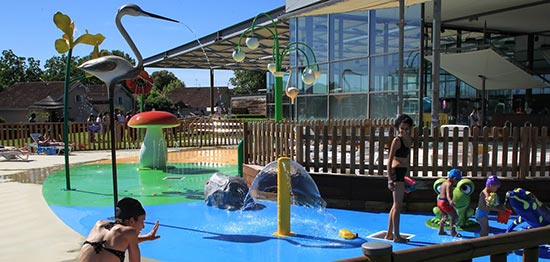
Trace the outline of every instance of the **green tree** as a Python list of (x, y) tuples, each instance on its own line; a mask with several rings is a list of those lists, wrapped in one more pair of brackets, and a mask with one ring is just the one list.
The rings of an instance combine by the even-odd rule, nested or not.
[(160, 92), (158, 89), (153, 89), (146, 99), (145, 102), (145, 110), (151, 110), (153, 109), (163, 111), (174, 112), (175, 107), (171, 101), (162, 94)]
[(33, 58), (20, 57), (14, 54), (11, 49), (2, 51), (2, 56), (0, 59), (0, 91), (5, 89), (17, 82), (39, 81), (42, 74), (42, 70), (40, 68), (40, 61)]
[(159, 70), (161, 71), (156, 71), (151, 74), (151, 78), (153, 79), (153, 89), (159, 90), (161, 94), (165, 94), (165, 93), (173, 88), (185, 87), (185, 84), (175, 76), (175, 74), (169, 71), (165, 70)]
[(266, 71), (248, 70), (234, 70), (234, 77), (229, 78), (229, 82), (235, 87), (233, 91), (236, 95), (243, 94), (257, 94), (258, 90), (266, 87)]
[[(65, 54), (60, 55), (62, 56), (54, 56), (51, 58), (46, 60), (42, 77), (43, 80), (48, 81), (64, 81), (65, 77), (66, 64), (67, 58)], [(84, 75), (83, 71), (77, 68), (78, 64), (79, 57), (76, 55), (72, 61), (71, 59), (70, 74), (72, 77), (76, 77)]]

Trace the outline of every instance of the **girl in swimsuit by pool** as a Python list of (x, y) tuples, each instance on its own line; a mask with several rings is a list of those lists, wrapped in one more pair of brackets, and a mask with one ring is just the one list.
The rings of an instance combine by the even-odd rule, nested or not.
[(398, 117), (396, 121), (396, 126), (398, 129), (398, 136), (394, 138), (391, 144), (387, 162), (388, 170), (388, 189), (392, 191), (393, 199), (393, 204), (389, 214), (388, 223), (388, 229), (384, 239), (391, 240), (402, 243), (407, 241), (407, 239), (401, 237), (399, 225), (400, 225), (400, 215), (402, 207), (405, 188), (405, 184), (404, 179), (407, 174), (410, 163), (409, 156), (412, 139), (411, 134), (413, 126), (413, 122), (412, 118), (405, 114)]
[(156, 235), (159, 225), (158, 220), (151, 231), (145, 235), (139, 235), (140, 231), (144, 228), (144, 223), (146, 216), (145, 211), (139, 201), (135, 199), (127, 197), (118, 201), (116, 209), (115, 222), (103, 221), (98, 221), (94, 226), (82, 246), (78, 261), (83, 262), (101, 261), (102, 262), (124, 262), (126, 249), (128, 252), (130, 262), (140, 261), (141, 257), (138, 243), (147, 240), (154, 240), (160, 238)]

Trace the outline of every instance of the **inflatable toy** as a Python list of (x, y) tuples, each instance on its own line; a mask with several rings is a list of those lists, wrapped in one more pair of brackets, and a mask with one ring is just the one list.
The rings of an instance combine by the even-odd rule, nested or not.
[(414, 192), (412, 191), (416, 190), (416, 181), (411, 178), (407, 176), (406, 175), (404, 179), (405, 181), (405, 191), (403, 192), (407, 193)]
[(506, 201), (509, 202), (513, 210), (518, 216), (511, 225), (510, 224), (505, 232), (510, 232), (518, 225), (524, 222), (528, 223), (531, 228), (545, 226), (550, 224), (550, 209), (540, 201), (539, 201), (537, 197), (529, 191), (525, 190), (521, 188), (517, 188), (512, 191), (508, 191), (506, 194)]

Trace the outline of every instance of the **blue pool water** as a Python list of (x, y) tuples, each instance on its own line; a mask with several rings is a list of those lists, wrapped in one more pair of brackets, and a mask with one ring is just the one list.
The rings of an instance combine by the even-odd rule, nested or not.
[[(266, 208), (259, 211), (227, 211), (207, 206), (202, 202), (147, 206), (147, 224), (143, 232), (148, 232), (156, 220), (160, 220), (161, 226), (158, 232), (161, 238), (155, 241), (141, 243), (142, 256), (162, 261), (302, 261), (306, 260), (317, 261), (330, 261), (361, 256), (361, 244), (366, 241), (384, 241), (366, 237), (384, 229), (387, 222), (387, 213), (361, 212), (333, 209), (321, 211), (297, 207), (292, 207), (291, 229), (297, 235), (289, 237), (277, 238), (272, 235), (277, 229), (277, 213), (275, 204), (265, 203)], [(425, 214), (403, 214), (402, 219), (402, 232), (415, 235), (408, 244), (392, 244), (394, 250), (398, 250), (459, 240), (459, 238), (438, 235), (437, 230), (425, 226), (424, 222), (432, 216)], [(87, 234), (98, 218), (106, 218), (112, 215), (112, 207), (73, 207), (51, 206), (52, 210), (68, 225), (83, 235)], [(346, 228), (360, 235), (358, 239), (346, 240), (338, 236), (338, 229)], [(505, 225), (496, 223), (494, 216), (490, 224), (494, 233), (504, 232)], [(477, 237), (475, 232), (461, 232), (463, 239)], [(521, 261), (521, 257), (511, 253), (507, 261)], [(542, 256), (539, 261), (550, 261), (550, 253), (547, 257)], [(489, 257), (481, 257), (473, 261), (489, 261)]]
[[(272, 235), (277, 229), (277, 207), (274, 201), (261, 201), (265, 208), (253, 211), (228, 211), (205, 205), (200, 192), (211, 172), (231, 172), (235, 167), (199, 165), (178, 165), (171, 174), (136, 174), (134, 165), (121, 165), (119, 176), (119, 191), (123, 194), (131, 195), (139, 199), (144, 205), (147, 212), (146, 227), (142, 233), (148, 233), (157, 219), (161, 225), (158, 232), (160, 239), (141, 243), (142, 256), (161, 261), (331, 261), (362, 256), (361, 245), (366, 241), (385, 241), (368, 236), (386, 230), (388, 214), (384, 212), (364, 212), (334, 209), (317, 209), (295, 206), (291, 206), (291, 230), (297, 235), (279, 238)], [(44, 183), (44, 195), (50, 207), (60, 219), (80, 234), (86, 236), (97, 220), (112, 217), (113, 213), (109, 165), (82, 165), (71, 169), (73, 182), (77, 186), (75, 191), (62, 191), (64, 171), (62, 170), (49, 176)], [(437, 230), (424, 225), (426, 221), (434, 216), (431, 214), (401, 214), (401, 232), (414, 235), (409, 243), (403, 244), (392, 243), (394, 251), (460, 240), (461, 238), (437, 235)], [(490, 216), (491, 234), (502, 234), (508, 225), (496, 223), (496, 216)], [(346, 240), (338, 236), (338, 231), (344, 228), (359, 234), (359, 238), (352, 240)], [(543, 247), (538, 261), (550, 261), (550, 254), (547, 247)], [(478, 237), (476, 232), (460, 231), (464, 239)], [(512, 253), (507, 256), (509, 261), (522, 261), (521, 256)], [(173, 181), (162, 180), (168, 176), (182, 176), (186, 179)], [(480, 257), (473, 261), (489, 261), (489, 257)]]

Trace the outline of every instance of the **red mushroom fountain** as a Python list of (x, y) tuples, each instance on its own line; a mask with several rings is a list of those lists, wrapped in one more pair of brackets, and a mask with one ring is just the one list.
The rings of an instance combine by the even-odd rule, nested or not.
[(139, 159), (140, 161), (140, 168), (160, 169), (165, 170), (167, 161), (167, 146), (163, 135), (162, 128), (169, 128), (179, 126), (179, 122), (176, 116), (168, 112), (162, 111), (147, 111), (135, 115), (129, 120), (128, 125), (133, 128), (146, 128), (146, 134), (141, 147)]

